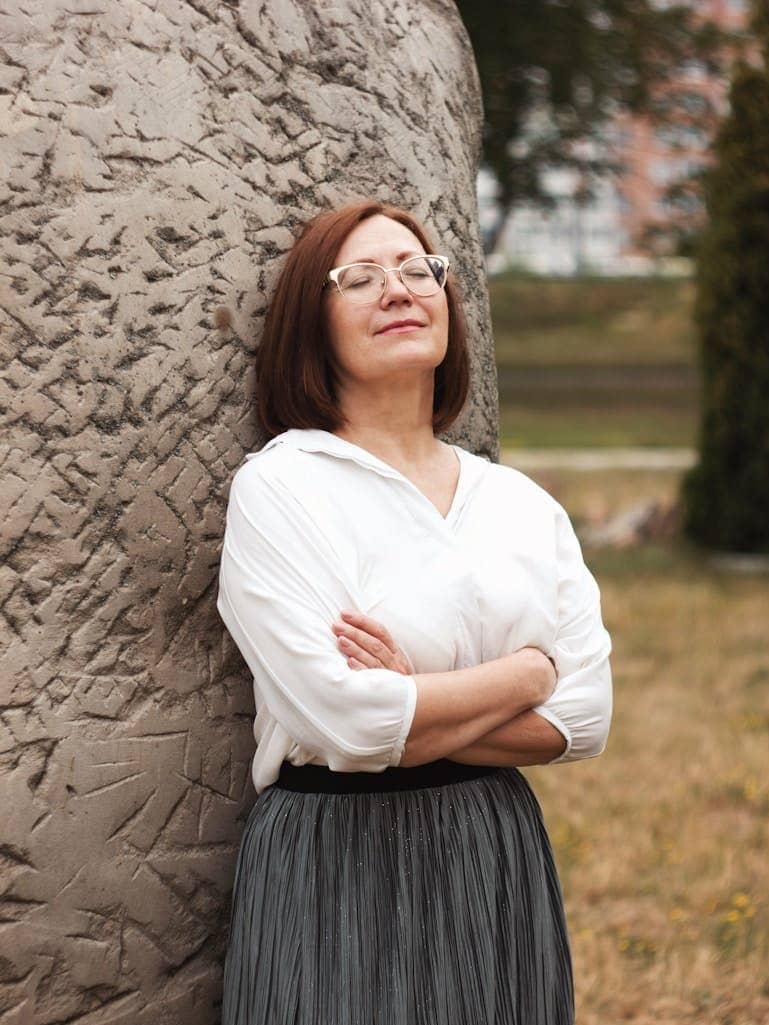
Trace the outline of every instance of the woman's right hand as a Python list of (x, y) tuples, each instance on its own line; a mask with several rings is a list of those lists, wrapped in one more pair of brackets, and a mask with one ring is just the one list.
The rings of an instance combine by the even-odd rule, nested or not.
[(412, 673), (413, 669), (406, 654), (395, 642), (384, 624), (354, 609), (340, 611), (340, 620), (332, 623), (332, 630), (337, 638), (337, 643), (352, 669), (383, 668), (405, 675)]

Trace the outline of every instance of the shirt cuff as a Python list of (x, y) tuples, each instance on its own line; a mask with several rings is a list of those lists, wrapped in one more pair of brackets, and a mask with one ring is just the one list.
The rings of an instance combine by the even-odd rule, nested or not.
[(407, 685), (405, 689), (405, 700), (401, 726), (393, 746), (389, 766), (398, 766), (402, 758), (406, 742), (415, 714), (417, 695), (416, 681), (412, 675), (405, 675), (404, 678)]
[(564, 751), (546, 764), (553, 764), (567, 759), (572, 747), (572, 739), (571, 732), (561, 719), (548, 708), (543, 705), (533, 708), (533, 710), (553, 725), (564, 737), (566, 741), (566, 747)]

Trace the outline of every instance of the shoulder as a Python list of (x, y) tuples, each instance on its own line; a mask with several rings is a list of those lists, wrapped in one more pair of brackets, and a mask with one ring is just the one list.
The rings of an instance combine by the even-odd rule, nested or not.
[(259, 450), (246, 454), (243, 461), (232, 476), (229, 491), (229, 506), (235, 506), (248, 518), (259, 522), (262, 527), (273, 529), (279, 533), (300, 529), (305, 532), (317, 533), (326, 521), (324, 510), (324, 497), (328, 489), (328, 478), (314, 452), (305, 450), (293, 444), (276, 443), (276, 438)]
[(271, 486), (290, 485), (293, 479), (299, 481), (306, 467), (307, 453), (287, 444), (275, 444), (276, 438), (259, 450), (245, 454), (243, 461), (235, 471), (231, 479), (231, 488), (240, 492), (251, 491), (258, 492)]
[(260, 524), (264, 529), (269, 525), (280, 531), (301, 514), (301, 507), (297, 500), (301, 470), (296, 467), (304, 454), (285, 445), (277, 445), (247, 454), (231, 476), (227, 501), (232, 514)]
[(491, 481), (493, 490), (487, 493), (496, 507), (505, 510), (507, 523), (511, 522), (524, 531), (529, 539), (540, 538), (563, 572), (584, 573), (584, 561), (581, 544), (570, 515), (562, 504), (544, 488), (521, 471), (511, 466), (502, 464), (489, 464), (490, 472), (487, 479)]
[(523, 505), (531, 512), (550, 517), (555, 517), (564, 511), (559, 502), (543, 487), (522, 471), (508, 464), (494, 463), (489, 462), (486, 477), (487, 485), (498, 495)]

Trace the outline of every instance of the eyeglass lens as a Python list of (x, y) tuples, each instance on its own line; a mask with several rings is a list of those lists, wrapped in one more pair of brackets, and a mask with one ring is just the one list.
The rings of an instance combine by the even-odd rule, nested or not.
[[(339, 287), (343, 294), (352, 301), (362, 303), (374, 301), (380, 298), (385, 288), (386, 276), (378, 265), (363, 263), (348, 266), (339, 274), (338, 281)], [(412, 293), (421, 296), (429, 296), (439, 291), (445, 283), (446, 270), (442, 261), (428, 257), (416, 257), (404, 262), (401, 270), (403, 282)]]

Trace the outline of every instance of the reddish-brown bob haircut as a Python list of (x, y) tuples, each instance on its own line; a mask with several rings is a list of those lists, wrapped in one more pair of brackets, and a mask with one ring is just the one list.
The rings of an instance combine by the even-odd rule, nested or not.
[[(328, 274), (345, 239), (357, 224), (378, 213), (405, 225), (417, 237), (427, 253), (435, 251), (423, 227), (412, 215), (400, 208), (373, 200), (362, 200), (321, 213), (306, 223), (280, 271), (274, 296), (267, 313), (262, 338), (256, 357), (256, 414), (267, 440), (290, 428), (318, 428), (333, 432), (347, 423), (338, 406), (336, 388), (338, 376), (327, 331), (324, 298)], [(449, 317), (448, 343), (445, 358), (434, 372), (433, 433), (444, 432), (460, 415), (468, 395), (470, 383), (470, 363), (467, 348), (466, 325), (456, 281), (449, 270), (445, 287)]]

